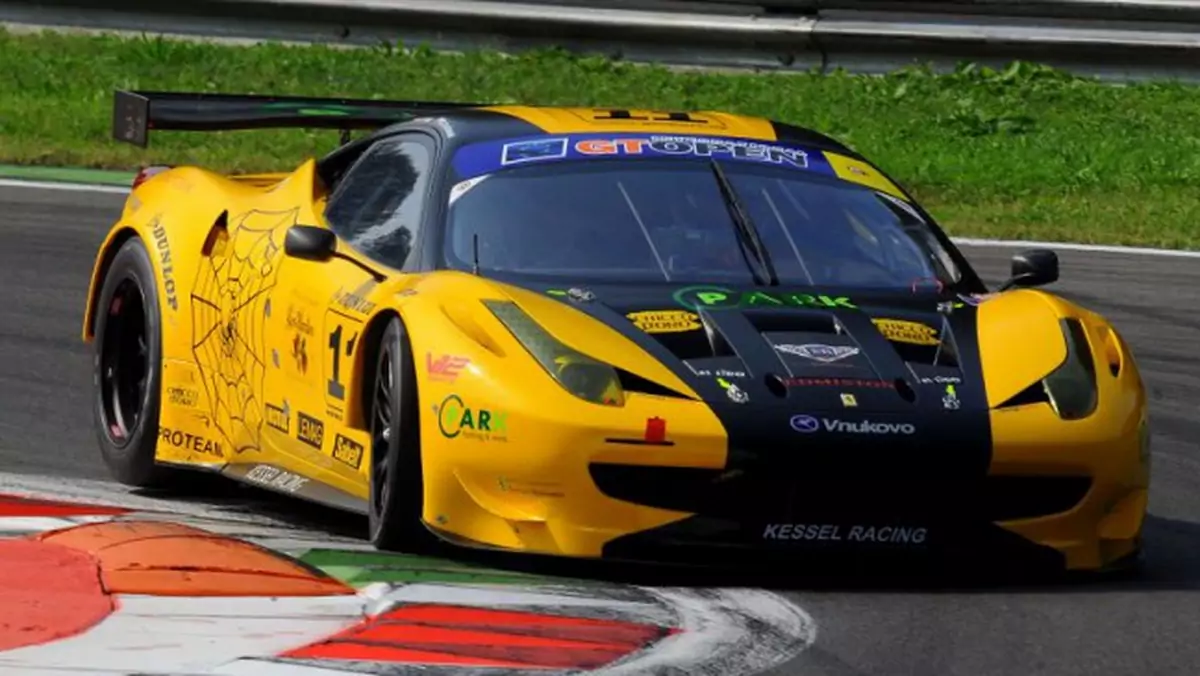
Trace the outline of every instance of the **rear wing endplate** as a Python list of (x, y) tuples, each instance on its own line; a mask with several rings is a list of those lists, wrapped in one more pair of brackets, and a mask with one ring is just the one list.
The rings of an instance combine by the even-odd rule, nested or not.
[(113, 135), (115, 139), (142, 147), (148, 146), (149, 130), (209, 131), (284, 128), (336, 129), (347, 133), (353, 129), (376, 129), (439, 111), (485, 106), (489, 104), (344, 99), (283, 96), (132, 91), (114, 91)]

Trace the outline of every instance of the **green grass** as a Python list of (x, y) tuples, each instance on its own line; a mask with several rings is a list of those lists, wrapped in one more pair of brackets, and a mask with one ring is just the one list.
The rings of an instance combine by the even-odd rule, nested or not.
[(391, 48), (353, 50), (275, 45), (236, 47), (150, 38), (131, 39), (57, 34), (17, 35), (0, 32), (0, 162), (125, 169), (156, 161), (197, 163), (225, 170), (285, 169), (335, 146), (336, 133), (281, 131), (209, 134), (157, 133), (148, 151), (110, 141), (111, 91), (130, 88), (695, 109), (720, 109), (775, 118), (828, 132), (868, 156), (915, 192), (952, 234), (1200, 248), (1200, 88), (1179, 84), (1106, 85), (1023, 63), (1000, 72), (970, 66), (942, 77), (914, 69), (887, 76), (675, 72), (547, 51), (512, 58), (490, 53), (455, 55)]

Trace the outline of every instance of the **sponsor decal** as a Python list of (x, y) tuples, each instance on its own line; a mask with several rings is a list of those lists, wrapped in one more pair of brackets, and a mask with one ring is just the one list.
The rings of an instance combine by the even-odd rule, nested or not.
[(654, 334), (693, 331), (702, 328), (697, 314), (691, 312), (678, 310), (666, 310), (662, 311), (644, 311), (631, 313), (626, 316), (638, 329), (646, 333)]
[(462, 369), (470, 363), (469, 359), (464, 357), (448, 355), (442, 355), (435, 360), (432, 353), (426, 353), (426, 360), (427, 372), (430, 379), (441, 382), (452, 383), (456, 381)]
[(860, 353), (860, 349), (856, 347), (843, 345), (807, 344), (800, 345), (786, 344), (774, 345), (777, 351), (822, 363), (833, 363)]
[(820, 423), (818, 419), (812, 416), (801, 414), (796, 414), (791, 417), (789, 422), (792, 429), (798, 432), (805, 433), (812, 433), (820, 430)]
[(889, 435), (896, 434), (910, 436), (916, 432), (915, 426), (909, 423), (883, 423), (866, 420), (852, 422), (833, 418), (817, 418), (813, 416), (804, 414), (796, 414), (790, 418), (789, 423), (793, 430), (806, 434), (816, 432), (822, 429), (828, 432), (834, 432), (848, 434)]
[(874, 389), (895, 389), (895, 383), (891, 381), (875, 379), (851, 378), (806, 377), (781, 378), (782, 383), (787, 387), (828, 387)]
[(930, 377), (923, 377), (919, 379), (922, 384), (962, 384), (962, 379), (957, 376), (938, 376)]
[(269, 426), (278, 430), (286, 434), (290, 434), (290, 414), (287, 402), (285, 400), (283, 409), (270, 404), (265, 404), (265, 421)]
[(947, 384), (945, 387), (945, 393), (943, 397), (943, 404), (945, 409), (950, 410), (957, 410), (961, 408), (961, 402), (957, 395), (956, 386), (953, 384)]
[(366, 315), (371, 313), (375, 309), (376, 304), (365, 299), (366, 294), (374, 285), (374, 283), (369, 283), (360, 288), (350, 291), (341, 288), (334, 294), (334, 304), (348, 311), (359, 314)]
[(439, 430), (445, 438), (456, 438), (460, 436), (471, 439), (486, 441), (507, 441), (508, 432), (507, 425), (507, 412), (503, 412), (466, 406), (460, 396), (452, 393), (433, 409), (438, 419)]
[(190, 408), (195, 408), (198, 403), (198, 391), (194, 389), (176, 386), (171, 386), (166, 388), (168, 398), (168, 402), (172, 405)]
[(577, 288), (574, 287), (567, 290), (567, 297), (571, 300), (577, 302), (590, 302), (596, 299), (595, 293), (589, 290)]
[(333, 458), (357, 470), (360, 466), (364, 455), (364, 447), (359, 443), (340, 434), (335, 435), (335, 441), (332, 454)]
[(719, 157), (760, 162), (804, 168), (809, 166), (808, 153), (798, 148), (758, 142), (719, 138), (656, 135), (648, 137), (621, 136), (608, 139), (596, 138), (574, 141), (572, 149), (578, 154), (586, 156), (670, 156)]
[(501, 476), (498, 480), (498, 485), (501, 491), (549, 498), (563, 498), (565, 494), (560, 484), (552, 482), (515, 480)]
[(300, 374), (306, 374), (307, 370), (308, 361), (306, 337), (300, 334), (295, 334), (293, 338), (291, 354), (297, 370)]
[(873, 322), (879, 330), (888, 340), (912, 344), (934, 346), (940, 344), (940, 338), (937, 330), (931, 327), (921, 323), (903, 320), (889, 319), (872, 319)]
[(173, 447), (193, 452), (220, 458), (224, 457), (220, 443), (202, 436), (168, 428), (160, 427), (159, 432), (159, 437), (161, 441), (166, 443)]
[(575, 302), (589, 302), (595, 300), (596, 296), (592, 291), (575, 287), (566, 290), (558, 289), (547, 289), (546, 294), (558, 297), (565, 297)]
[(448, 200), (448, 206), (453, 206), (460, 198), (466, 194), (477, 185), (489, 177), (485, 175), (467, 179), (456, 184), (450, 189)]
[(178, 303), (170, 244), (165, 229), (158, 216), (153, 220), (152, 231), (160, 261), (167, 304), (174, 310), (178, 310)]
[(920, 545), (926, 542), (928, 535), (928, 529), (924, 527), (909, 527), (885, 525), (851, 525), (847, 532), (842, 530), (843, 526), (835, 524), (769, 524), (765, 526), (762, 538), (768, 540), (855, 542), (890, 544), (909, 544)]
[(730, 400), (736, 403), (743, 404), (749, 402), (749, 397), (747, 393), (736, 385), (723, 378), (717, 378), (718, 384), (725, 390), (727, 395)]
[(324, 427), (323, 422), (302, 412), (298, 412), (297, 438), (301, 441), (319, 450), (323, 447)]
[(748, 377), (746, 371), (738, 371), (726, 369), (697, 369), (684, 362), (693, 373), (699, 377), (711, 377), (728, 379), (729, 378), (739, 379)]
[(561, 137), (557, 138), (536, 139), (506, 143), (502, 146), (501, 164), (505, 166), (541, 160), (563, 159), (567, 156), (568, 138)]
[(795, 307), (800, 308), (845, 309), (858, 309), (848, 296), (834, 296), (819, 294), (789, 293), (772, 293), (761, 291), (738, 292), (723, 287), (713, 286), (690, 286), (677, 290), (673, 295), (673, 299), (681, 306), (691, 310), (705, 309), (710, 310), (760, 308), (766, 307), (777, 308)]
[(601, 157), (711, 157), (771, 164), (803, 169), (810, 168), (809, 152), (797, 147), (729, 138), (635, 134), (623, 134), (608, 136), (533, 138), (502, 143), (500, 162), (503, 167), (534, 162)]
[(300, 308), (294, 306), (290, 306), (287, 315), (287, 326), (298, 334), (302, 334), (306, 336), (312, 336), (314, 330), (310, 320), (306, 313)]
[(858, 403), (855, 395), (848, 393), (841, 393), (840, 395), (841, 401), (844, 407), (857, 407)]
[(246, 474), (246, 479), (251, 482), (279, 490), (288, 493), (295, 493), (309, 482), (308, 478), (268, 465), (257, 465)]

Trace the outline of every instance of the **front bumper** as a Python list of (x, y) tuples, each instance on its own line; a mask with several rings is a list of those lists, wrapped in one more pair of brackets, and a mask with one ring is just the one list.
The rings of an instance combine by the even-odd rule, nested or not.
[(724, 566), (763, 564), (841, 565), (863, 563), (897, 566), (937, 563), (980, 570), (1103, 570), (1138, 552), (1146, 492), (1139, 489), (1126, 491), (1084, 475), (990, 476), (977, 485), (926, 478), (837, 480), (826, 477), (801, 478), (766, 474), (754, 475), (713, 469), (652, 466), (599, 462), (588, 466), (593, 494), (561, 490), (534, 495), (535, 486), (514, 483), (506, 488), (544, 506), (539, 518), (505, 520), (504, 526), (460, 535), (486, 546), (574, 557)]
[(612, 434), (547, 420), (546, 427), (558, 426), (543, 445), (512, 452), (475, 455), (444, 473), (427, 471), (426, 522), (442, 536), (461, 544), (572, 557), (735, 565), (757, 562), (945, 562), (975, 567), (1103, 570), (1138, 552), (1148, 485), (1148, 453), (1141, 428), (1112, 419), (1083, 430), (1062, 425), (1045, 406), (992, 414), (995, 449), (988, 475), (970, 479), (950, 469), (940, 476), (936, 465), (908, 470), (864, 464), (834, 472), (770, 466), (729, 470), (727, 445), (717, 430), (699, 430), (692, 436), (679, 435), (674, 446), (615, 445), (596, 441)]
[[(1108, 567), (1138, 552), (1146, 491), (1137, 489), (1114, 501), (1114, 487), (1097, 485), (1091, 477), (1075, 475), (989, 476), (977, 485), (947, 484), (927, 479), (899, 479), (879, 482), (735, 477), (721, 480), (718, 472), (593, 464), (592, 472), (603, 492), (619, 499), (695, 513), (663, 527), (618, 537), (603, 546), (604, 557), (740, 565), (756, 560), (839, 565), (849, 561), (869, 560), (894, 564), (936, 562), (975, 568), (1096, 570)], [(1112, 504), (1100, 519), (1094, 516)]]

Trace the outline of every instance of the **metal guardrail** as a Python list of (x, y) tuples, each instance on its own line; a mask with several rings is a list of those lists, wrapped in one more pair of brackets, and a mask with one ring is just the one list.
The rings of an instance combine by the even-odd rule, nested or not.
[(684, 66), (883, 71), (918, 61), (944, 67), (966, 59), (999, 65), (1014, 59), (1033, 60), (1075, 71), (1112, 78), (1174, 77), (1200, 80), (1200, 0), (661, 0), (521, 0), (513, 3), (494, 0), (197, 0), (175, 3), (158, 0), (109, 0), (102, 9), (89, 0), (0, 0), (0, 22), (241, 38), (368, 44), (386, 40), (453, 50), (483, 47), (510, 50), (549, 45)]

